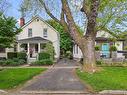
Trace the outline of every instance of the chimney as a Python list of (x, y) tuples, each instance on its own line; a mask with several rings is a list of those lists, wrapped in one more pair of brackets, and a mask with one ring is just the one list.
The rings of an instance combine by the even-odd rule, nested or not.
[(22, 18), (20, 18), (20, 27), (24, 26), (25, 24), (25, 20), (22, 16)]

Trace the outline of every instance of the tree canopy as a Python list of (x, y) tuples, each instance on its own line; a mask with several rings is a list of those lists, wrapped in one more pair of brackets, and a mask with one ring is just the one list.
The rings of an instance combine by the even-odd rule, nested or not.
[(16, 26), (17, 21), (12, 17), (5, 17), (1, 12), (0, 17), (0, 47), (6, 48), (7, 47), (11, 47), (11, 44), (15, 41), (15, 37), (21, 30), (22, 29), (18, 29)]

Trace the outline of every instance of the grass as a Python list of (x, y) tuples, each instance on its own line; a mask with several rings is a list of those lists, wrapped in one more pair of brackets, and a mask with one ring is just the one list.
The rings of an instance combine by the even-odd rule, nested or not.
[(82, 80), (86, 83), (90, 85), (94, 90), (95, 91), (110, 90), (127, 90), (127, 67), (104, 67), (102, 71), (92, 74), (89, 74), (85, 72), (81, 72), (78, 68), (77, 70), (77, 74), (80, 78)]
[(19, 84), (22, 84), (26, 81), (30, 79), (34, 76), (42, 72), (43, 71), (47, 70), (43, 68), (12, 68), (10, 69), (5, 69), (1, 71), (0, 72), (0, 89), (9, 89), (17, 87)]

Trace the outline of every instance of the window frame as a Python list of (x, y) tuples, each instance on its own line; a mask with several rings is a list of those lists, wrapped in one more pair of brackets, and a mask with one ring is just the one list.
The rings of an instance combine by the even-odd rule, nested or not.
[[(28, 28), (28, 37), (32, 37), (32, 28)], [(31, 31), (30, 32), (30, 30), (31, 30)]]
[(45, 28), (43, 30), (43, 37), (46, 38), (48, 37), (48, 30), (49, 29)]

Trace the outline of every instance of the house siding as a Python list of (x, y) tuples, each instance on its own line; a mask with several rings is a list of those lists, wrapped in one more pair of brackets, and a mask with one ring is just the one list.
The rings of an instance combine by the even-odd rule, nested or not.
[[(32, 37), (41, 37), (48, 40), (52, 42), (55, 50), (55, 55), (56, 53), (55, 58), (59, 58), (60, 53), (59, 55), (60, 51), (59, 44), (59, 36), (57, 32), (58, 31), (56, 31), (52, 28), (50, 27), (52, 26), (50, 26), (38, 18), (37, 18), (35, 19), (31, 22), (31, 23), (24, 27), (22, 32), (18, 35), (18, 40), (30, 38), (28, 36), (28, 29), (31, 28), (32, 30)], [(48, 36), (46, 37), (42, 37), (44, 36), (43, 33), (43, 29), (44, 29), (47, 28), (47, 32)], [(39, 21), (36, 20), (39, 19)]]

